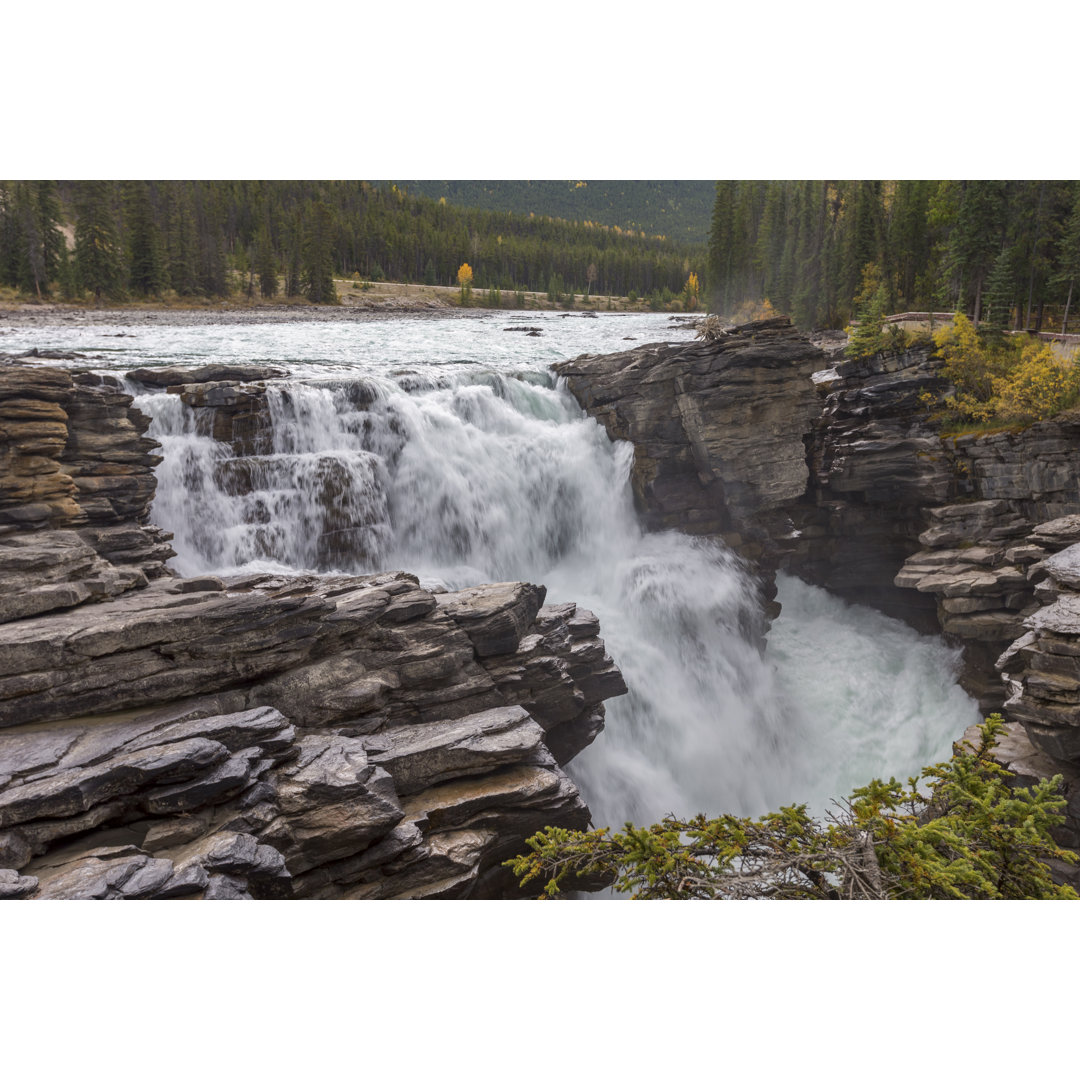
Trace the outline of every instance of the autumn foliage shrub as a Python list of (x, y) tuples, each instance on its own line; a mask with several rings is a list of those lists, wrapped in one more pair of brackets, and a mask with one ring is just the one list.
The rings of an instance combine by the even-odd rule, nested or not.
[[(945, 421), (957, 425), (998, 421), (1028, 423), (1049, 418), (1074, 404), (1080, 396), (1080, 370), (1074, 357), (1067, 360), (1056, 355), (1047, 343), (1022, 339), (986, 340), (963, 314), (957, 314), (951, 327), (945, 327), (934, 334), (934, 343), (945, 362), (942, 374), (954, 386), (954, 392), (939, 402)], [(933, 399), (926, 396), (927, 404), (933, 404)]]

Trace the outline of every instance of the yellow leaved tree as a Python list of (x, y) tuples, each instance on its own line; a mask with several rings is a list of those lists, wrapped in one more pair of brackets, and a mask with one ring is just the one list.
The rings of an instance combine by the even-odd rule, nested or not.
[(466, 306), (470, 301), (472, 289), (473, 275), (472, 269), (468, 263), (463, 263), (459, 268), (457, 275), (457, 280), (460, 288), (461, 298), (461, 303)]
[(688, 311), (695, 310), (698, 306), (700, 287), (699, 279), (695, 272), (690, 271), (683, 293), (684, 305), (684, 309)]

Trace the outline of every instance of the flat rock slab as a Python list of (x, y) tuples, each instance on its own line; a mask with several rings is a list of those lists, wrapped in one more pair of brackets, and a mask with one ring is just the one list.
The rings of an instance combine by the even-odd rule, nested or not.
[(1080, 544), (1074, 544), (1049, 557), (1042, 564), (1050, 575), (1059, 584), (1080, 590)]
[(265, 365), (243, 364), (208, 364), (194, 367), (175, 366), (158, 368), (140, 368), (127, 373), (128, 378), (147, 386), (166, 387), (208, 382), (246, 382), (285, 377), (289, 373), (283, 369)]
[(1080, 595), (1070, 593), (1061, 596), (1051, 605), (1040, 610), (1025, 620), (1024, 625), (1027, 629), (1039, 632), (1046, 632), (1071, 637), (1080, 637)]

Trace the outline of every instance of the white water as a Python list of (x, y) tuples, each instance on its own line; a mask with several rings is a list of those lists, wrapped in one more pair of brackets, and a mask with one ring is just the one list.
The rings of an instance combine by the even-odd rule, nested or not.
[[(104, 367), (125, 369), (152, 362), (271, 359), (294, 373), (271, 389), (272, 427), (256, 455), (233, 461), (231, 449), (196, 431), (193, 416), (172, 394), (141, 395), (164, 451), (153, 518), (175, 534), (176, 568), (185, 574), (279, 567), (363, 572), (402, 568), (451, 588), (484, 581), (528, 580), (547, 585), (549, 602), (575, 601), (597, 613), (610, 653), (623, 670), (631, 695), (608, 702), (608, 728), (571, 766), (599, 825), (655, 820), (668, 812), (724, 811), (752, 814), (800, 800), (823, 812), (831, 799), (877, 775), (905, 777), (947, 754), (952, 740), (979, 717), (975, 705), (955, 684), (952, 655), (938, 641), (791, 579), (780, 580), (784, 613), (771, 630), (766, 657), (747, 640), (758, 616), (754, 584), (730, 551), (677, 533), (643, 535), (634, 514), (627, 478), (632, 452), (628, 444), (614, 444), (547, 375), (548, 363), (567, 356), (630, 347), (621, 339), (658, 340), (673, 336), (662, 316), (585, 320), (529, 315), (527, 322), (545, 326), (545, 339), (501, 332), (514, 316), (475, 320), (140, 329), (135, 341), (100, 359)], [(86, 338), (58, 333), (18, 346), (75, 347)]]

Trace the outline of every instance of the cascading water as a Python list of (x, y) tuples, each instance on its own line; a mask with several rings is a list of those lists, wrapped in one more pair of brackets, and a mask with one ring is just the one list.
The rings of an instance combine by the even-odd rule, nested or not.
[[(753, 642), (759, 606), (754, 582), (735, 556), (718, 544), (675, 533), (644, 534), (636, 520), (627, 478), (633, 450), (616, 443), (542, 372), (486, 372), (474, 369), (421, 378), (413, 373), (274, 383), (269, 390), (271, 428), (255, 452), (239, 457), (203, 432), (174, 394), (144, 394), (138, 403), (155, 417), (151, 432), (164, 446), (154, 520), (175, 534), (176, 568), (186, 574), (276, 568), (361, 572), (408, 568), (428, 584), (455, 588), (486, 581), (527, 580), (547, 585), (549, 602), (575, 601), (599, 615), (605, 639), (632, 692), (609, 703), (606, 732), (570, 765), (599, 824), (654, 821), (668, 812), (725, 811), (756, 814), (786, 802), (807, 801), (816, 809), (878, 772), (908, 774), (948, 751), (949, 742), (978, 714), (955, 684), (949, 653), (880, 615), (846, 607), (801, 583), (785, 582), (787, 611), (774, 627), (766, 657)], [(883, 655), (870, 657), (856, 648), (869, 633), (887, 644)]]
[[(783, 613), (771, 629), (764, 658), (753, 644), (757, 604), (753, 581), (724, 548), (677, 534), (643, 534), (635, 519), (628, 484), (630, 446), (615, 444), (550, 381), (549, 364), (587, 352), (609, 352), (680, 335), (662, 314), (583, 319), (542, 312), (502, 313), (472, 318), (133, 326), (119, 343), (112, 326), (39, 326), (16, 329), (4, 348), (77, 349), (114, 374), (142, 366), (213, 361), (268, 362), (291, 369), (291, 378), (270, 384), (270, 427), (236, 452), (203, 430), (177, 396), (132, 388), (164, 447), (153, 518), (175, 534), (176, 569), (185, 574), (265, 569), (410, 570), (426, 582), (451, 587), (486, 581), (522, 579), (545, 584), (552, 602), (573, 600), (597, 613), (610, 652), (624, 673), (631, 695), (608, 702), (607, 730), (570, 765), (600, 825), (653, 820), (667, 812), (726, 811), (751, 814), (801, 800), (817, 811), (874, 775), (905, 777), (948, 754), (951, 741), (979, 717), (976, 705), (955, 685), (954, 657), (940, 642), (791, 579), (779, 580)], [(502, 331), (525, 324), (543, 329), (539, 337)]]

